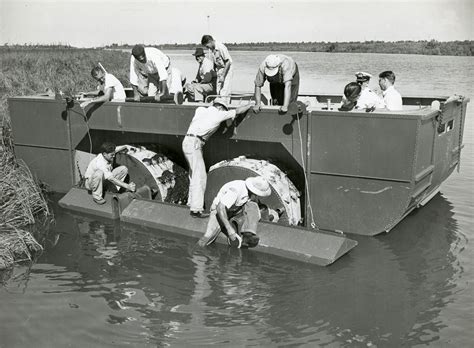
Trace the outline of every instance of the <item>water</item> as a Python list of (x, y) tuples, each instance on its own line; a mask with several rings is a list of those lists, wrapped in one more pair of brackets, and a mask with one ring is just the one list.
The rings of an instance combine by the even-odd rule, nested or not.
[[(196, 254), (187, 252), (196, 240), (118, 224), (114, 222), (56, 210), (57, 221), (45, 237), (46, 250), (32, 268), (18, 267), (0, 290), (0, 347), (71, 347), (130, 346), (134, 347), (211, 345), (246, 346), (294, 345), (341, 347), (459, 346), (472, 346), (474, 341), (472, 330), (474, 294), (471, 283), (474, 275), (473, 240), (474, 107), (471, 103), (468, 110), (460, 172), (454, 172), (429, 204), (411, 214), (388, 234), (375, 237), (350, 236), (360, 243), (353, 251), (328, 268), (307, 265), (249, 251), (232, 250), (220, 245)], [(405, 95), (449, 95), (456, 93), (474, 97), (474, 58), (398, 55), (291, 53), (300, 66), (303, 92), (340, 93), (355, 71), (362, 70), (376, 73), (391, 68), (397, 75), (397, 88)], [(232, 52), (236, 65), (234, 84), (236, 90), (251, 90), (256, 67), (265, 56), (265, 52)], [(173, 62), (189, 76), (194, 76), (195, 63), (188, 52), (169, 52)]]

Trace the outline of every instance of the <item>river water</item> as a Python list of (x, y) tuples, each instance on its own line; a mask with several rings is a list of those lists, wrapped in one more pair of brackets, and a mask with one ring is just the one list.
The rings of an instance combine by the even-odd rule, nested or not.
[[(131, 347), (178, 346), (259, 346), (390, 347), (413, 346), (466, 347), (474, 345), (473, 322), (474, 230), (473, 205), (474, 155), (474, 105), (469, 105), (460, 171), (452, 174), (429, 204), (411, 214), (389, 233), (374, 237), (349, 236), (360, 243), (354, 250), (329, 267), (308, 265), (246, 250), (231, 250), (221, 245), (194, 254), (187, 252), (195, 240), (67, 212), (55, 207), (56, 222), (43, 237), (45, 251), (33, 267), (18, 267), (4, 279), (0, 292), (0, 347), (87, 347), (126, 346)], [(361, 70), (377, 74), (384, 70), (393, 70), (397, 76), (396, 86), (403, 95), (450, 95), (455, 93), (474, 97), (474, 58), (407, 55), (299, 53), (290, 53), (300, 65), (302, 92), (341, 93), (345, 84), (354, 79), (354, 72)], [(235, 63), (234, 90), (249, 91), (259, 62), (266, 56), (265, 52), (232, 52)], [(169, 52), (173, 63), (192, 79), (196, 65), (189, 52)]]

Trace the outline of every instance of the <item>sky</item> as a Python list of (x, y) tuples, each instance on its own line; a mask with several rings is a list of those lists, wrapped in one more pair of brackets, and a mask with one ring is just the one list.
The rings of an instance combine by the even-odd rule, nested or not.
[(440, 41), (463, 40), (474, 40), (474, 0), (367, 0), (337, 0), (291, 1), (246, 0), (234, 1), (228, 0), (212, 1), (102, 0), (0, 0), (0, 44), (68, 44), (78, 47), (95, 47), (115, 43), (146, 44), (181, 43), (198, 43), (203, 34), (210, 34), (222, 42), (351, 41), (381, 40), (386, 41), (409, 40), (436, 40)]

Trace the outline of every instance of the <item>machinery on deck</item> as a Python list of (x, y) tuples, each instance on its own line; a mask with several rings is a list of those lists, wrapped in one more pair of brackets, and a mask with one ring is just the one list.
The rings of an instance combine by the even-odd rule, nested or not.
[[(430, 200), (438, 191), (441, 184), (459, 164), (466, 107), (469, 99), (462, 97), (404, 97), (404, 110), (399, 112), (377, 111), (373, 113), (337, 111), (337, 106), (326, 101), (339, 102), (340, 96), (303, 95), (310, 106), (299, 102), (290, 105), (288, 113), (280, 115), (276, 106), (265, 106), (257, 116), (250, 111), (242, 117), (224, 125), (213, 135), (204, 148), (204, 157), (209, 170), (205, 201), (208, 208), (216, 193), (225, 182), (254, 175), (264, 175), (272, 185), (272, 195), (264, 202), (272, 211), (273, 222), (262, 222), (260, 250), (314, 263), (330, 264), (357, 244), (340, 233), (371, 235), (389, 231), (411, 211)], [(16, 154), (25, 161), (36, 175), (54, 191), (68, 193), (62, 200), (63, 205), (76, 210), (193, 236), (202, 235), (206, 223), (188, 218), (185, 199), (187, 186), (186, 164), (181, 151), (181, 143), (198, 103), (187, 103), (180, 105), (134, 102), (112, 102), (94, 106), (85, 113), (75, 101), (43, 96), (9, 98)], [(104, 207), (95, 207), (86, 192), (76, 187), (88, 163), (104, 141), (111, 141), (126, 148), (127, 152), (117, 156), (117, 162), (128, 166), (131, 181), (151, 188), (144, 198), (132, 199), (114, 208), (112, 195)], [(248, 99), (249, 94), (232, 96), (231, 108)], [(439, 109), (430, 105), (435, 101), (440, 103)]]

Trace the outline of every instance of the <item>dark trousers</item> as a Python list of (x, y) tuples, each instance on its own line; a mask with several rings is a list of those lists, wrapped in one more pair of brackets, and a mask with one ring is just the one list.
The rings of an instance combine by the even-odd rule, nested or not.
[[(284, 101), (284, 93), (285, 87), (284, 83), (274, 83), (270, 82), (270, 90), (271, 98), (273, 101), (273, 105), (283, 105)], [(293, 77), (291, 88), (290, 103), (297, 101), (299, 90), (299, 74), (298, 67), (296, 67), (296, 71)]]

